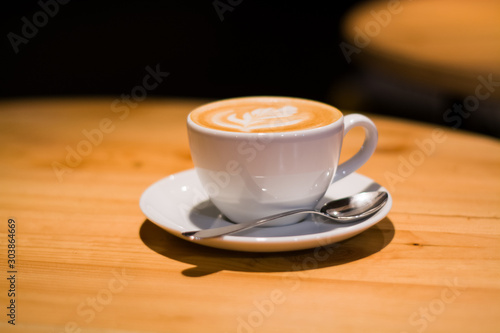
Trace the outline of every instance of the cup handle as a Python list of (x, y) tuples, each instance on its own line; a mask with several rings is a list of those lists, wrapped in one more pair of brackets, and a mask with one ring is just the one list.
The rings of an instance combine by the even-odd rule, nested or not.
[(376, 147), (378, 139), (378, 132), (374, 123), (368, 118), (360, 114), (351, 114), (344, 117), (344, 138), (348, 131), (357, 126), (363, 127), (365, 131), (365, 139), (362, 146), (358, 152), (348, 160), (338, 166), (338, 167), (332, 182), (333, 183), (345, 177), (360, 168), (364, 164), (365, 164), (372, 155)]

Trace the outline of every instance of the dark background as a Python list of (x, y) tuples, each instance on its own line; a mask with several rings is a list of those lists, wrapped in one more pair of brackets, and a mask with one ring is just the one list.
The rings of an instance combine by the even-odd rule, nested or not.
[(16, 55), (6, 35), (11, 32), (22, 36), (23, 16), (33, 22), (33, 15), (42, 9), (37, 1), (20, 1), (9, 4), (10, 8), (2, 12), (2, 52), (6, 57), (2, 62), (1, 97), (15, 97), (57, 95), (114, 95), (127, 92), (141, 81), (148, 65), (153, 68), (157, 65), (171, 75), (150, 95), (219, 98), (257, 94), (298, 96), (326, 101), (331, 85), (343, 78), (350, 69), (339, 47), (340, 39), (339, 27), (341, 17), (356, 1), (333, 2), (222, 0), (218, 3), (233, 4), (232, 11), (224, 11), (222, 22), (214, 6), (214, 1), (73, 1), (59, 5), (59, 9), (27, 44), (20, 44)]
[[(150, 0), (100, 1), (59, 0), (67, 3), (61, 4), (55, 0), (34, 1), (14, 1), (3, 4), (0, 14), (0, 33), (2, 37), (0, 47), (0, 99), (35, 97), (108, 96), (115, 98), (130, 92), (133, 87), (141, 84), (148, 66), (171, 74), (155, 89), (148, 92), (148, 97), (191, 97), (217, 99), (250, 95), (278, 95), (308, 98), (326, 102), (344, 110), (352, 110), (396, 116), (448, 126), (443, 120), (443, 113), (455, 103), (463, 101), (463, 96), (441, 96), (430, 87), (412, 85), (381, 73), (374, 73), (358, 66), (356, 59), (348, 64), (340, 48), (342, 17), (360, 1), (328, 1), (258, 0), (154, 1)], [(9, 34), (23, 37), (24, 18), (32, 23), (42, 10), (43, 3), (58, 12), (42, 23), (35, 35), (19, 45), (17, 54), (9, 38)], [(498, 122), (493, 122), (476, 112), (474, 117), (465, 119), (461, 129), (500, 137)], [(215, 7), (216, 2), (221, 6), (230, 6), (230, 10), (224, 11), (222, 20)], [(486, 110), (486, 116), (499, 113)], [(499, 108), (497, 103), (489, 108)]]

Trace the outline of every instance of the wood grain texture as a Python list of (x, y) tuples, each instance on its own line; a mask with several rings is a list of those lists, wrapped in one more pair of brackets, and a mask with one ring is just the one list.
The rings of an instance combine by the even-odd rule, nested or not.
[[(395, 204), (387, 218), (360, 235), (329, 247), (286, 253), (265, 254), (233, 252), (204, 247), (176, 238), (146, 220), (138, 205), (139, 196), (150, 184), (170, 174), (192, 168), (185, 126), (187, 112), (206, 101), (166, 99), (148, 99), (126, 114), (112, 111), (113, 99), (59, 99), (4, 101), (0, 103), (0, 224), (0, 302), (2, 309), (1, 332), (472, 332), (499, 332), (500, 299), (500, 142), (491, 138), (378, 116), (373, 117), (381, 135), (375, 156), (359, 171), (390, 189)], [(16, 325), (7, 324), (7, 218), (15, 218), (17, 246)], [(354, 153), (362, 142), (363, 132), (356, 129), (346, 136), (342, 160)], [(93, 138), (96, 143), (85, 151), (85, 135), (103, 126), (108, 132)], [(68, 151), (79, 148), (87, 156), (67, 161)], [(66, 165), (70, 165), (59, 177), (53, 168), (54, 162)]]

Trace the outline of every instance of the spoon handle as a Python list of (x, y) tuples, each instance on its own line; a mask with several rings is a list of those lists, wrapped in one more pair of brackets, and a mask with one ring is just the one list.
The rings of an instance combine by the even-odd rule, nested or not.
[(186, 232), (183, 232), (182, 235), (191, 239), (196, 240), (208, 238), (212, 238), (221, 236), (245, 230), (266, 224), (268, 222), (280, 218), (292, 215), (301, 214), (305, 214), (310, 213), (324, 215), (323, 213), (313, 210), (299, 209), (297, 210), (289, 211), (273, 215), (257, 220), (244, 223), (232, 224), (227, 226), (210, 229)]

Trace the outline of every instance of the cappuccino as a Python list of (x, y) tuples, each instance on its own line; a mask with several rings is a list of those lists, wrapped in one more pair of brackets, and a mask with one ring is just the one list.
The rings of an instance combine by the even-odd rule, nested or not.
[(296, 98), (280, 97), (244, 97), (225, 100), (205, 105), (193, 111), (190, 115), (191, 120), (198, 125), (208, 128), (231, 132), (252, 133), (286, 132), (312, 129), (328, 125), (336, 121), (342, 117), (341, 112), (334, 107), (318, 102)]

